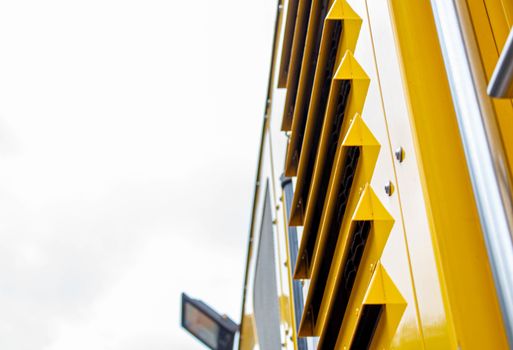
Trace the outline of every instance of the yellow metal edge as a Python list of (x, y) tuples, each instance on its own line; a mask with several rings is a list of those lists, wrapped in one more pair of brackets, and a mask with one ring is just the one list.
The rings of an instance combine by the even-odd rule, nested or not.
[(295, 24), (298, 12), (299, 0), (289, 0), (287, 6), (287, 14), (286, 16), (284, 34), (282, 44), (280, 64), (278, 73), (277, 84), (277, 88), (286, 88), (289, 66), (290, 62)]
[[(447, 319), (439, 320), (439, 324), (423, 324), (423, 334), (427, 334), (426, 327), (448, 327), (452, 347), (506, 349), (507, 345), (495, 294), (472, 191), (446, 76), (442, 74), (445, 70), (432, 16), (429, 1), (411, 3), (393, 0), (389, 0), (394, 17), (393, 22), (398, 48), (403, 80), (407, 91), (407, 99), (415, 147), (430, 227)], [(426, 337), (426, 347), (431, 339)], [(423, 277), (416, 276), (414, 267), (414, 279)], [(402, 184), (398, 183), (398, 193)]]
[(298, 12), (293, 38), (291, 55), (287, 80), (287, 90), (282, 120), (282, 131), (290, 131), (292, 124), (292, 116), (294, 103), (293, 103), (291, 94), (297, 87), (301, 62), (299, 56), (304, 48), (304, 41), (306, 38), (306, 32), (302, 34), (302, 26), (309, 18), (307, 16), (310, 10), (307, 5), (307, 1), (300, 1), (299, 4)]

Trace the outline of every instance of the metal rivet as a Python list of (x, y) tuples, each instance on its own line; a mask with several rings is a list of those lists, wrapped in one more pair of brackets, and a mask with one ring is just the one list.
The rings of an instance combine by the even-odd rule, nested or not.
[(400, 163), (402, 163), (404, 159), (405, 153), (404, 154), (404, 149), (401, 147), (400, 147), (396, 149), (394, 153), (396, 158), (399, 162)]
[(388, 196), (391, 196), (393, 194), (394, 188), (394, 187), (391, 181), (388, 181), (385, 186), (385, 191)]

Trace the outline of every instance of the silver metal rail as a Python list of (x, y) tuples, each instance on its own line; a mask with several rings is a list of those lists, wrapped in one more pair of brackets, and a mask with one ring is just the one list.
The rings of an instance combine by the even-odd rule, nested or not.
[(495, 68), (489, 84), (487, 92), (490, 96), (498, 98), (511, 98), (511, 96), (513, 85), (513, 28), (509, 34), (508, 38), (499, 58), (498, 62)]
[(486, 93), (486, 84), (477, 48), (470, 21), (468, 9), (465, 2), (460, 0), (431, 0), (432, 7), (458, 122), (482, 227), (508, 338), (510, 346), (513, 350), (513, 206), (510, 179), (506, 157), (490, 100)]

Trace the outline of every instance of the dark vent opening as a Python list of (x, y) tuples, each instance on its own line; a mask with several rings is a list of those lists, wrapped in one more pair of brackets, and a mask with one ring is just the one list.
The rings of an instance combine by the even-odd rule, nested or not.
[[(331, 34), (331, 39), (329, 45), (327, 62), (324, 68), (322, 85), (318, 104), (314, 116), (319, 120), (314, 125), (313, 129), (312, 146), (307, 162), (305, 176), (305, 183), (309, 184), (311, 180), (317, 152), (320, 135), (322, 128), (323, 120), (327, 106), (328, 99), (336, 62), (336, 56), (342, 31), (342, 22), (337, 21), (334, 25)], [(302, 122), (298, 127), (298, 145), (301, 148), (303, 142), (305, 129), (307, 120), (306, 116), (308, 113), (309, 104), (311, 96), (312, 85), (310, 83), (308, 95), (308, 103), (304, 104), (301, 118)], [(300, 194), (301, 198), (307, 199), (309, 190), (309, 186), (303, 186), (302, 190)], [(310, 72), (313, 80), (315, 72), (314, 66)], [(347, 96), (343, 97), (344, 103), (343, 111), (347, 102)]]
[(299, 0), (294, 1), (289, 1), (288, 8), (289, 6), (286, 22), (286, 28), (283, 49), (282, 47), (282, 52), (281, 69), (284, 80), (287, 77), (289, 68), (290, 60), (292, 45), (292, 38), (294, 31), (296, 23), (297, 14), (298, 10)]
[(311, 301), (313, 315), (312, 316), (316, 323), (318, 315), (329, 273), (339, 235), (339, 233), (349, 197), (351, 188), (356, 171), (360, 153), (360, 147), (349, 147), (344, 161), (341, 182), (336, 198), (334, 219), (329, 226), (324, 252), (320, 256), (320, 266)]
[(378, 325), (380, 317), (384, 309), (384, 305), (365, 305), (362, 310), (362, 312), (350, 349), (353, 350), (365, 350), (369, 349), (372, 342), (373, 337)]
[[(298, 153), (300, 154), (303, 141), (307, 118), (314, 81), (316, 67), (318, 59), (325, 17), (328, 9), (328, 0), (324, 0), (318, 5), (321, 6), (319, 19), (315, 31), (315, 35), (310, 63), (306, 63), (310, 65), (305, 83), (305, 87), (304, 100), (298, 115), (300, 123), (297, 128), (298, 138)], [(322, 89), (322, 94), (326, 92), (326, 101), (321, 101), (321, 105), (325, 109), (328, 94), (333, 74), (336, 57), (337, 48), (341, 33), (341, 22), (337, 20), (331, 35), (329, 54), (325, 70), (325, 74)], [(317, 114), (321, 121), (324, 116), (324, 112)], [(320, 130), (320, 126), (322, 122), (315, 126)]]
[(299, 82), (299, 72), (301, 68), (305, 47), (306, 34), (307, 32), (311, 9), (311, 0), (305, 0), (306, 12), (304, 15), (304, 20), (299, 23), (298, 30), (298, 35), (293, 39), (297, 39), (297, 44), (299, 48), (299, 51), (297, 55), (297, 59), (294, 66), (290, 65), (289, 68), (289, 74), (294, 74), (298, 77), (292, 82), (291, 86), (287, 86), (287, 94), (291, 95), (290, 104), (288, 110), (288, 118), (292, 118), (294, 110), (294, 107), (297, 95), (297, 91)]
[(341, 328), (344, 316), (355, 281), (356, 276), (365, 247), (371, 226), (371, 221), (356, 221), (350, 240), (350, 244), (342, 273), (342, 278), (336, 288), (337, 291), (332, 306), (333, 313), (331, 313), (327, 323), (327, 329), (319, 345), (318, 349), (333, 349), (336, 343), (337, 338)]
[[(345, 116), (345, 112), (351, 85), (350, 80), (343, 80), (337, 98), (335, 115), (332, 121), (331, 132), (329, 136), (329, 141), (325, 163), (323, 167), (323, 175), (321, 179), (315, 205), (313, 208), (310, 230), (310, 234), (307, 239), (305, 247), (306, 261), (308, 271), (310, 268), (310, 256), (312, 256), (314, 251), (322, 215), (322, 212), (327, 195), (329, 180), (333, 166), (343, 121)], [(311, 157), (308, 172), (310, 179), (313, 174), (314, 160), (312, 155)]]

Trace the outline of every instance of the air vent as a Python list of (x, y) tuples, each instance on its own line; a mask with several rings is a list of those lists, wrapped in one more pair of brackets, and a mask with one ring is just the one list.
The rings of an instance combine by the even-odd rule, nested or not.
[[(338, 188), (342, 182), (340, 178), (340, 173), (344, 169), (343, 160), (346, 156), (346, 149), (361, 147), (363, 164), (362, 171), (358, 186), (362, 186), (371, 179), (374, 167), (380, 148), (379, 144), (358, 114), (350, 120), (345, 121), (350, 125), (342, 128), (347, 129), (341, 142), (342, 146), (335, 145), (337, 150), (334, 159), (334, 164), (330, 167), (329, 158), (330, 130), (326, 127), (323, 131), (320, 152), (314, 175), (313, 196), (307, 210), (306, 222), (298, 255), (299, 259), (296, 265), (294, 278), (307, 278), (312, 276), (313, 270), (314, 253), (318, 251), (324, 260), (326, 246), (330, 244), (327, 231), (332, 230), (336, 222), (335, 212)], [(328, 184), (326, 189), (322, 188), (323, 182)], [(322, 221), (324, 227), (319, 227)], [(333, 234), (338, 237), (338, 232)]]
[(379, 320), (384, 308), (384, 305), (365, 305), (362, 310), (362, 314), (358, 324), (356, 332), (353, 341), (351, 345), (350, 350), (365, 350), (370, 349), (371, 343), (375, 332), (378, 325)]
[[(325, 145), (332, 130), (330, 125), (338, 110), (345, 115), (353, 116), (357, 113), (361, 113), (369, 85), (369, 79), (350, 51), (346, 51), (339, 65), (331, 83), (327, 100), (327, 106), (317, 113), (310, 113), (307, 123), (306, 137), (303, 143), (304, 150), (299, 163), (299, 168), (290, 219), (290, 225), (300, 225), (305, 224), (308, 209), (309, 195), (311, 191), (311, 184), (315, 169), (320, 167), (316, 162), (324, 164), (326, 153)], [(316, 192), (315, 204), (319, 206), (319, 197)], [(322, 169), (321, 171), (329, 174), (330, 169)], [(289, 147), (289, 152), (293, 144), (292, 138)], [(348, 122), (344, 124), (346, 130)], [(321, 111), (323, 116), (319, 117)], [(339, 130), (334, 132), (344, 132)], [(321, 133), (321, 124), (323, 129)]]
[(354, 284), (357, 273), (370, 230), (370, 221), (361, 221), (356, 223), (352, 233), (351, 242), (347, 259), (343, 269), (341, 285), (334, 297), (332, 308), (337, 312), (333, 312), (327, 323), (326, 330), (318, 347), (318, 350), (325, 349), (334, 349), (337, 337), (341, 327), (344, 316)]
[[(345, 151), (345, 157), (342, 167), (340, 181), (335, 181), (339, 183), (334, 185), (338, 188), (333, 192), (336, 198), (334, 205), (335, 212), (333, 220), (327, 224), (328, 229), (325, 236), (325, 243), (322, 253), (319, 257), (318, 266), (315, 277), (312, 281), (307, 299), (307, 308), (305, 308), (305, 315), (303, 318), (307, 317), (313, 326), (317, 319), (332, 261), (339, 234), (340, 229), (345, 212), (351, 189), (357, 168), (358, 162), (360, 155), (360, 148), (356, 147), (351, 147)], [(300, 260), (308, 256), (305, 251), (300, 256)]]
[[(318, 199), (313, 207), (312, 212), (309, 216), (310, 220), (306, 220), (303, 235), (302, 250), (305, 262), (299, 266), (304, 269), (296, 272), (296, 278), (305, 278), (310, 274), (306, 270), (309, 266), (309, 257), (311, 257), (313, 252), (321, 219), (322, 212), (329, 183), (329, 178), (335, 159), (336, 152), (338, 148), (339, 140), (342, 129), (342, 124), (344, 120), (347, 97), (349, 93), (350, 85), (349, 81), (344, 81), (341, 85), (339, 91), (336, 111), (333, 117), (327, 120), (326, 133), (329, 136), (325, 138), (326, 147), (322, 147), (318, 157), (324, 160), (322, 167), (324, 176), (320, 177), (319, 183), (313, 195)], [(304, 192), (300, 198), (306, 198)], [(308, 187), (303, 185), (301, 189), (305, 189)]]
[[(371, 278), (371, 271), (367, 269), (359, 269), (360, 265), (376, 264), (381, 255), (393, 224), (393, 220), (388, 212), (383, 206), (372, 189), (367, 184), (362, 191), (351, 192), (345, 215), (339, 231), (335, 248), (328, 267), (329, 272), (324, 280), (320, 280), (318, 277), (322, 271), (321, 264), (323, 258), (321, 253), (314, 263), (312, 280), (307, 298), (305, 311), (310, 313), (307, 317), (303, 317), (300, 327), (300, 336), (321, 336), (320, 343), (324, 349), (332, 348), (342, 325), (345, 310), (351, 308), (351, 300), (354, 300), (355, 288), (361, 291), (361, 285), (367, 286)], [(357, 173), (357, 183), (363, 175), (363, 149), (361, 153)], [(329, 247), (323, 245), (323, 252), (328, 251)], [(330, 227), (334, 224), (329, 222)]]
[(284, 113), (282, 121), (282, 131), (290, 131), (292, 124), (292, 119), (294, 110), (294, 106), (297, 94), (297, 90), (299, 81), (299, 76), (304, 53), (305, 43), (312, 0), (301, 0), (299, 4), (292, 44), (291, 56), (289, 66), (287, 77), (287, 90), (285, 102)]
[(363, 350), (371, 348), (376, 349), (388, 349), (406, 308), (407, 304), (405, 300), (384, 267), (378, 262), (369, 283), (359, 290), (357, 294), (358, 298), (354, 298), (348, 307), (345, 314), (342, 326), (339, 330), (338, 336), (335, 334), (336, 342), (332, 347), (318, 347), (318, 349), (342, 349)]
[[(338, 46), (342, 30), (342, 23), (339, 21), (323, 30), (324, 24), (330, 21), (324, 21), (328, 8), (328, 0), (313, 0), (311, 15), (309, 23), (309, 29), (307, 33), (306, 44), (301, 69), (297, 95), (294, 108), (291, 132), (291, 137), (285, 167), (285, 174), (288, 176), (295, 176), (299, 159), (311, 97), (315, 75), (324, 75), (324, 79), (322, 79), (321, 96), (324, 100), (319, 105), (320, 109), (325, 109), (332, 78), (336, 65)], [(323, 52), (323, 56), (319, 57), (319, 53), (321, 46), (321, 34), (323, 40), (328, 42), (327, 53)], [(321, 122), (317, 123), (319, 132), (322, 124), (322, 117), (324, 117), (324, 111), (317, 111), (320, 115)], [(326, 42), (324, 45), (323, 49), (326, 49)]]
[(287, 7), (287, 13), (285, 23), (284, 37), (283, 39), (281, 55), (280, 66), (278, 74), (277, 84), (278, 88), (285, 88), (287, 80), (291, 55), (293, 38), (298, 12), (298, 8), (299, 0), (289, 0)]
[[(346, 2), (342, 0), (337, 0), (332, 5), (324, 21), (318, 21), (317, 32), (310, 29), (308, 33), (297, 98), (294, 109), (291, 136), (285, 164), (285, 172), (287, 176), (295, 176), (298, 170), (298, 166), (302, 152), (310, 153), (313, 163), (317, 149), (317, 142), (325, 112), (334, 71), (347, 49), (353, 50), (356, 43), (355, 34), (358, 35), (361, 24), (361, 20)], [(315, 0), (312, 6), (312, 15), (320, 10), (323, 19), (328, 5), (325, 0), (321, 2)], [(310, 22), (314, 26), (312, 18)], [(305, 137), (308, 141), (304, 141)]]

